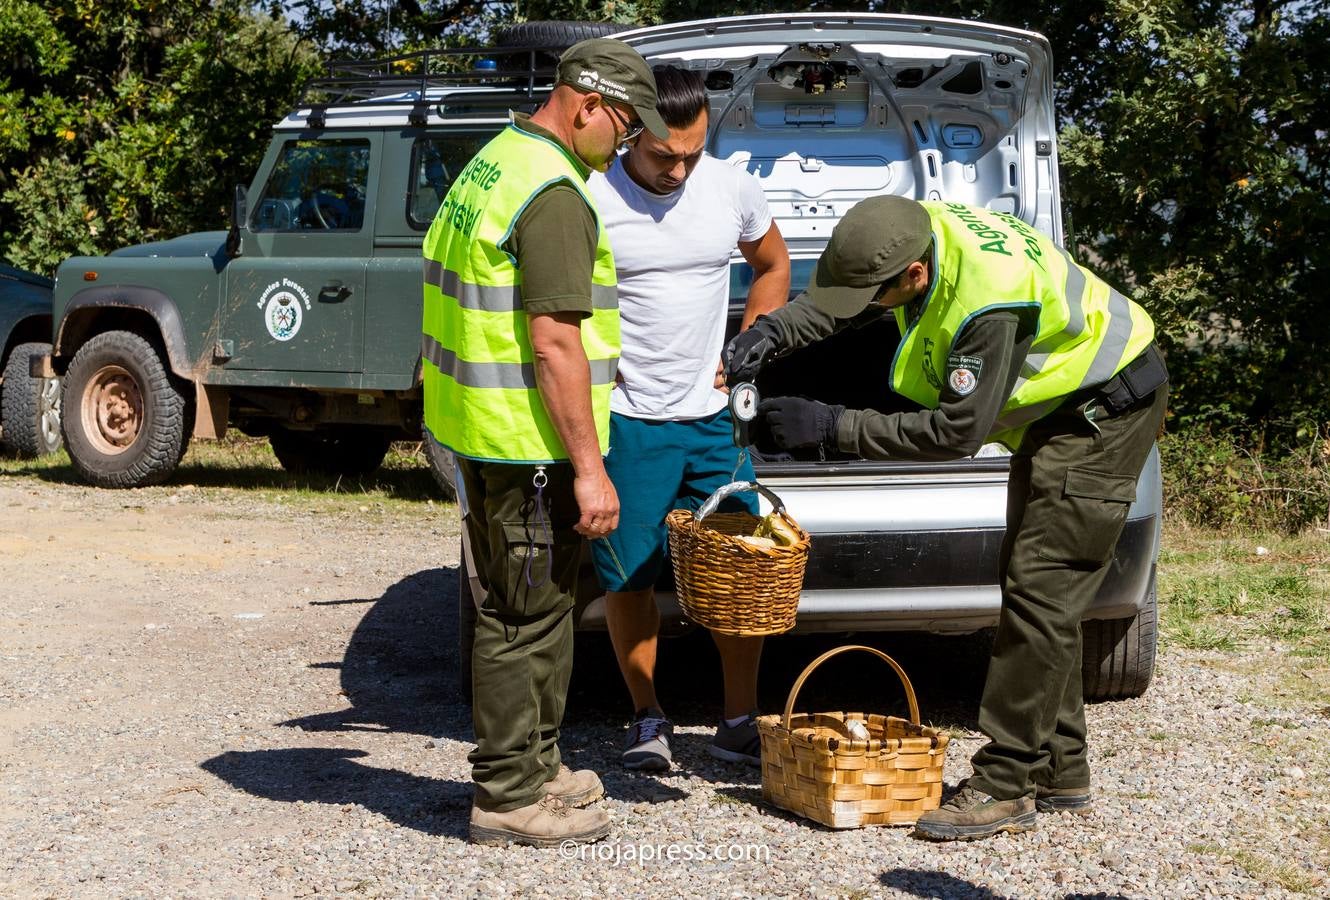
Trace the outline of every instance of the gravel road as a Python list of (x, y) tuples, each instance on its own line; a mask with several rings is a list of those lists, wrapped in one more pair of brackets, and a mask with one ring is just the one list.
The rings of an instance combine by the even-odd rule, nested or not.
[[(564, 743), (567, 761), (604, 774), (615, 831), (601, 849), (575, 860), (554, 851), (478, 848), (467, 845), (469, 719), (454, 678), (457, 524), (451, 505), (336, 506), (312, 497), (183, 486), (116, 492), (0, 475), (0, 872), (0, 896), (530, 896), (1265, 897), (1330, 891), (1329, 711), (1278, 704), (1259, 663), (1270, 647), (1225, 655), (1165, 650), (1153, 686), (1143, 699), (1089, 708), (1098, 803), (1090, 816), (1045, 815), (1036, 832), (965, 845), (923, 844), (901, 828), (832, 832), (762, 806), (756, 772), (714, 762), (704, 751), (717, 712), (718, 664), (706, 638), (693, 635), (664, 644), (661, 676), (666, 702), (679, 725), (676, 770), (663, 778), (626, 774), (615, 763), (628, 705), (603, 636), (582, 635)], [(894, 635), (873, 640), (901, 660), (917, 682), (924, 717), (957, 729), (946, 773), (951, 784), (967, 773), (983, 666), (981, 642)], [(902, 704), (889, 672), (868, 658), (839, 662), (810, 685), (804, 707), (899, 712)], [(776, 710), (801, 664), (838, 639), (785, 638), (769, 643), (763, 670), (765, 709)]]

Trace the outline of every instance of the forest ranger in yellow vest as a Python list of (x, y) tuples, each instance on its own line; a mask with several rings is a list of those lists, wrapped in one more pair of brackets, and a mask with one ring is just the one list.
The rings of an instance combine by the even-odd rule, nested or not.
[(668, 133), (656, 110), (655, 80), (641, 57), (621, 41), (595, 39), (575, 44), (560, 58), (556, 85), (545, 104), (529, 118), (519, 115), (458, 174), (425, 239), (422, 339), (425, 421), (432, 435), (454, 452), (467, 503), (465, 523), (471, 557), (483, 588), (472, 654), (472, 711), (477, 747), (470, 755), (475, 792), (469, 827), (473, 843), (548, 846), (599, 840), (609, 832), (608, 814), (591, 805), (604, 794), (598, 775), (561, 765), (558, 740), (572, 662), (572, 609), (582, 537), (602, 538), (617, 526), (618, 499), (602, 463), (607, 446), (608, 404), (620, 348), (614, 260), (584, 181), (592, 169), (605, 170), (619, 146), (646, 126), (663, 137)]
[(998, 563), (1003, 603), (978, 721), (989, 742), (972, 758), (973, 774), (946, 805), (919, 818), (917, 834), (934, 840), (971, 839), (1033, 827), (1037, 811), (1083, 810), (1091, 804), (1081, 680), (1081, 617), (1102, 582), (1167, 404), (1167, 373), (1154, 342), (1154, 325), (1143, 309), (1074, 262), (1064, 250), (1014, 216), (950, 202), (920, 202), (892, 195), (860, 201), (837, 225), (804, 294), (735, 337), (724, 351), (729, 382), (752, 380), (768, 358), (825, 338), (845, 326), (892, 315), (902, 337), (883, 373), (893, 390), (921, 405), (918, 411), (885, 414), (785, 396), (760, 403), (758, 428), (777, 449), (823, 448), (871, 459), (957, 459), (974, 454), (986, 441), (1000, 441), (1012, 449), (1007, 528)]

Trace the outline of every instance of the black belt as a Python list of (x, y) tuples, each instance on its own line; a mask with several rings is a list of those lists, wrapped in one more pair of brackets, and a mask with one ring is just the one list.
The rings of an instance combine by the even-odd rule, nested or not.
[(1153, 397), (1155, 391), (1169, 382), (1168, 373), (1163, 356), (1157, 345), (1153, 342), (1111, 379), (1098, 387), (1088, 388), (1071, 395), (1066, 405), (1077, 406), (1091, 400), (1099, 402), (1108, 416), (1117, 416), (1142, 404)]

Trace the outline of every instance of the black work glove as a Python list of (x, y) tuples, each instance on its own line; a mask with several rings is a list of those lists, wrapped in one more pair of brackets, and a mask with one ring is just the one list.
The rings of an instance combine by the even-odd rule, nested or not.
[(780, 397), (760, 401), (758, 408), (758, 417), (763, 431), (770, 436), (772, 442), (776, 447), (787, 449), (821, 446), (833, 449), (839, 448), (836, 438), (837, 423), (845, 410), (845, 406), (834, 406), (798, 397)]
[(763, 365), (779, 347), (780, 333), (778, 328), (766, 315), (757, 317), (750, 327), (733, 338), (724, 349), (722, 354), (727, 386), (733, 386), (740, 383), (753, 381)]

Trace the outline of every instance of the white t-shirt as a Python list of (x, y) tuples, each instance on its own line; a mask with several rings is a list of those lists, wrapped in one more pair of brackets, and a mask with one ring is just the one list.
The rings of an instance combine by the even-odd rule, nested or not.
[(606, 228), (616, 263), (622, 331), (621, 381), (611, 394), (611, 410), (637, 418), (678, 421), (710, 416), (726, 407), (727, 396), (712, 386), (723, 345), (728, 309), (731, 255), (738, 243), (758, 240), (768, 232), (772, 217), (759, 182), (747, 172), (704, 154), (681, 188), (664, 196), (639, 187), (619, 161), (605, 174), (593, 173), (588, 184)]

